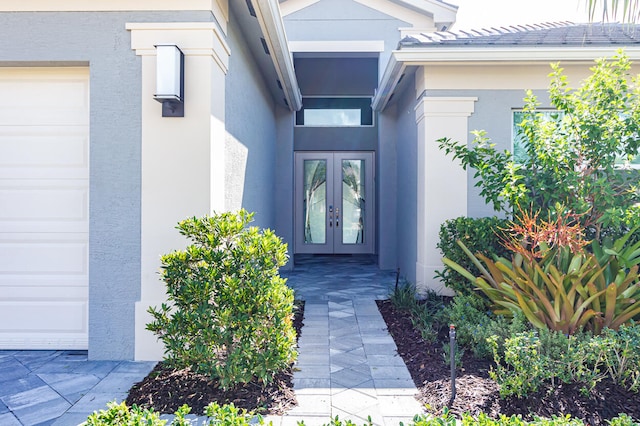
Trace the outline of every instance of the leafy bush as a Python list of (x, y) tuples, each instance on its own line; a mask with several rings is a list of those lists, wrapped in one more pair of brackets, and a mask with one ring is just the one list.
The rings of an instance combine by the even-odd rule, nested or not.
[(510, 318), (493, 314), (489, 309), (489, 304), (483, 299), (473, 296), (457, 295), (444, 309), (442, 315), (445, 319), (445, 323), (456, 325), (456, 337), (458, 345), (464, 349), (472, 351), (475, 357), (483, 359), (493, 359), (493, 350), (487, 339), (496, 335), (501, 354), (504, 352), (504, 340), (516, 333), (528, 330), (529, 323), (524, 316), (517, 314)]
[(539, 102), (530, 90), (526, 95), (524, 110), (525, 118), (521, 124), (521, 133), (525, 155), (517, 161), (510, 151), (498, 152), (483, 131), (476, 131), (472, 146), (468, 148), (467, 141), (454, 142), (446, 138), (439, 140), (440, 148), (460, 161), (464, 169), (473, 168), (481, 196), (498, 211), (510, 214), (518, 206), (531, 207), (545, 214), (554, 210), (556, 205), (562, 204), (570, 211), (579, 215), (584, 226), (592, 229), (594, 238), (600, 240), (602, 229), (615, 224), (631, 210), (639, 211), (640, 192), (637, 186), (638, 170), (621, 170), (621, 162), (632, 160), (640, 148), (640, 97), (638, 93), (638, 80), (630, 77), (631, 62), (622, 51), (611, 58), (598, 59), (590, 76), (584, 80), (582, 86), (574, 90), (568, 87), (566, 78), (559, 64), (553, 64), (549, 92), (550, 103), (558, 112), (554, 120), (546, 120), (538, 110)]
[(114, 401), (107, 404), (107, 409), (93, 412), (82, 425), (88, 426), (97, 426), (116, 425), (121, 426), (135, 425), (164, 426), (166, 421), (160, 419), (160, 414), (149, 409), (142, 409), (134, 405), (130, 408), (123, 402), (118, 404)]
[[(82, 425), (87, 426), (163, 426), (167, 425), (167, 420), (160, 419), (160, 414), (150, 409), (142, 409), (134, 405), (130, 408), (124, 402), (120, 404), (109, 402), (106, 410), (102, 410), (92, 413)], [(206, 407), (207, 422), (202, 424), (208, 426), (237, 426), (264, 425), (264, 419), (259, 415), (255, 415), (243, 409), (238, 409), (232, 404), (226, 404), (221, 406), (214, 401)], [(176, 411), (169, 426), (188, 426), (194, 424), (185, 417), (192, 410), (186, 403)]]
[(623, 325), (616, 331), (609, 329), (605, 329), (602, 335), (594, 337), (590, 344), (589, 351), (597, 357), (607, 375), (615, 382), (635, 392), (640, 391), (640, 353), (637, 348), (640, 348), (640, 325), (632, 322), (631, 325)]
[(167, 286), (168, 302), (149, 310), (154, 319), (146, 328), (156, 333), (165, 345), (165, 362), (174, 367), (189, 368), (219, 381), (221, 387), (226, 388), (257, 378), (263, 382), (270, 382), (277, 373), (287, 368), (295, 359), (295, 331), (292, 324), (293, 310), (293, 292), (279, 275), (278, 269), (287, 262), (286, 245), (270, 230), (261, 231), (254, 227), (246, 227), (254, 215), (242, 210), (236, 214), (225, 213), (210, 217), (186, 219), (178, 224), (177, 229), (193, 243), (185, 249), (162, 256), (162, 277)]
[[(461, 239), (473, 253), (481, 253), (490, 258), (496, 256), (504, 257), (508, 255), (508, 251), (500, 243), (505, 236), (503, 230), (507, 228), (510, 223), (506, 220), (495, 217), (483, 218), (476, 218), (458, 217), (442, 224), (440, 229), (438, 247), (445, 257), (457, 263), (475, 275), (479, 275), (479, 271), (455, 242)], [(437, 276), (441, 278), (445, 285), (459, 294), (478, 294), (466, 278), (454, 269), (446, 265), (442, 271), (437, 271)]]
[(633, 323), (621, 327), (618, 331), (607, 329), (600, 336), (593, 336), (588, 333), (582, 333), (568, 336), (563, 333), (545, 330), (517, 333), (512, 337), (505, 339), (503, 354), (499, 348), (497, 335), (489, 339), (493, 347), (496, 365), (490, 373), (492, 378), (500, 385), (500, 394), (503, 398), (514, 394), (520, 398), (538, 390), (541, 384), (549, 380), (553, 385), (557, 381), (565, 383), (582, 383), (584, 392), (588, 392), (605, 377), (633, 392), (640, 390), (640, 354), (637, 350), (640, 344), (640, 325)]
[[(482, 412), (475, 418), (468, 414), (463, 414), (460, 423), (446, 407), (440, 416), (434, 416), (426, 414), (416, 414), (407, 426), (455, 426), (459, 424), (466, 426), (583, 426), (583, 421), (567, 416), (554, 416), (550, 419), (535, 417), (533, 421), (528, 422), (523, 420), (520, 415), (508, 417), (502, 414), (498, 419), (494, 419)], [(107, 404), (109, 409), (92, 413), (83, 425), (90, 426), (122, 426), (131, 425), (164, 426), (168, 421), (160, 419), (158, 414), (149, 409), (142, 410), (135, 406), (130, 409), (124, 403), (118, 404), (112, 402)], [(209, 418), (205, 426), (236, 426), (265, 425), (264, 419), (244, 410), (240, 410), (232, 404), (219, 406), (216, 402), (207, 407), (206, 413)], [(184, 426), (192, 424), (184, 416), (190, 412), (189, 406), (184, 405), (175, 413), (175, 417), (169, 426)], [(640, 426), (640, 423), (636, 422), (629, 416), (625, 414), (620, 414), (609, 421), (610, 426)], [(352, 420), (342, 420), (336, 416), (322, 426), (357, 426)], [(368, 420), (363, 426), (371, 426), (373, 423), (369, 415)], [(298, 426), (305, 426), (304, 421), (299, 421)]]

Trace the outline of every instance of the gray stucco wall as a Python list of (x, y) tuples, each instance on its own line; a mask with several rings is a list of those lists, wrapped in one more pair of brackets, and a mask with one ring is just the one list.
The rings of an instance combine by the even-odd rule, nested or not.
[[(469, 119), (469, 131), (478, 130), (485, 130), (497, 150), (502, 151), (506, 149), (512, 151), (512, 139), (513, 111), (522, 108), (524, 104), (525, 89), (521, 90), (467, 90), (453, 91), (441, 90), (428, 92), (428, 96), (478, 97), (475, 107), (475, 111)], [(473, 176), (475, 172), (472, 170), (467, 173), (468, 179), (468, 217), (503, 216), (494, 210), (492, 206), (486, 204), (480, 194), (480, 189), (474, 186), (476, 182)], [(543, 108), (549, 106), (548, 94), (545, 90), (534, 91)], [(474, 137), (470, 134), (467, 143), (471, 146)]]
[(90, 71), (90, 172), (89, 265), (89, 358), (94, 359), (134, 359), (134, 302), (140, 298), (141, 111), (141, 61), (131, 49), (130, 34), (124, 27), (127, 22), (196, 21), (212, 21), (211, 13), (193, 12), (124, 13), (120, 12), (98, 13), (64, 13), (0, 13), (0, 38), (4, 41), (0, 52), (0, 66), (39, 66), (73, 64), (89, 65)]
[(396, 49), (400, 36), (398, 28), (410, 26), (408, 23), (389, 16), (351, 0), (322, 0), (317, 3), (285, 17), (284, 20), (288, 39), (292, 41), (343, 40), (384, 40), (384, 51), (380, 55), (380, 76), (383, 71), (392, 50)]
[(254, 226), (274, 228), (275, 224), (276, 128), (274, 110), (276, 106), (260, 72), (255, 65), (245, 39), (235, 24), (235, 17), (232, 12), (228, 40), (231, 51), (225, 89), (225, 123), (227, 134), (225, 153), (226, 157), (225, 207), (230, 210), (236, 210), (243, 207), (249, 211), (256, 212)]
[(294, 229), (294, 197), (293, 199), (294, 187), (294, 144), (293, 133), (294, 114), (291, 112), (282, 108), (277, 108), (276, 113), (277, 134), (275, 178), (276, 182), (275, 200), (277, 212), (276, 213), (276, 232), (288, 245), (288, 252), (291, 259), (283, 269), (293, 269)]
[(397, 155), (397, 189), (395, 201), (397, 208), (397, 260), (402, 276), (412, 283), (416, 283), (417, 241), (417, 131), (415, 115), (415, 109), (416, 103), (414, 85), (414, 74), (405, 76), (407, 89), (402, 92), (397, 101), (396, 107), (397, 143), (396, 147)]
[(398, 130), (396, 124), (396, 108), (394, 104), (388, 111), (378, 115), (379, 127), (379, 141), (377, 149), (376, 165), (377, 175), (377, 187), (376, 200), (378, 213), (376, 217), (378, 233), (376, 241), (377, 245), (378, 261), (379, 268), (383, 270), (395, 269), (397, 265), (396, 255), (397, 251), (397, 205), (396, 201), (397, 183), (397, 156)]

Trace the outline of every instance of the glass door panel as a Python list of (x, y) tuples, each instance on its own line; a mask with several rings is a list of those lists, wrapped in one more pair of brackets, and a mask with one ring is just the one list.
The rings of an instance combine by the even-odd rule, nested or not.
[(342, 160), (341, 170), (342, 176), (342, 192), (342, 244), (363, 244), (364, 240), (365, 188), (365, 164), (364, 160)]
[(304, 160), (304, 191), (303, 195), (304, 239), (305, 244), (326, 244), (326, 206), (327, 160)]

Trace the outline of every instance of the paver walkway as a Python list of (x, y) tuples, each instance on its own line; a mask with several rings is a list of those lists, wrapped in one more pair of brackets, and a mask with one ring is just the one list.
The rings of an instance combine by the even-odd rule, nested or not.
[[(406, 424), (423, 409), (414, 396), (417, 390), (402, 359), (397, 353), (395, 345), (374, 300), (387, 298), (395, 280), (395, 273), (378, 270), (371, 258), (355, 256), (338, 258), (309, 257), (301, 261), (292, 272), (288, 273), (288, 284), (295, 289), (297, 297), (305, 300), (304, 326), (299, 342), (299, 355), (294, 376), (294, 387), (299, 405), (282, 418), (282, 426), (295, 425), (298, 420), (304, 420), (307, 425), (323, 424), (336, 415), (341, 419), (350, 419), (360, 426), (370, 416), (374, 424), (397, 426), (400, 420)], [(279, 419), (268, 418), (276, 424)]]
[[(300, 419), (310, 426), (325, 424), (336, 415), (342, 420), (350, 419), (361, 426), (369, 415), (375, 425), (398, 425), (399, 421), (406, 423), (422, 408), (414, 397), (417, 391), (401, 358), (397, 355), (395, 345), (375, 304), (376, 299), (386, 298), (395, 281), (395, 273), (379, 271), (372, 259), (367, 257), (335, 257), (309, 256), (301, 259), (293, 271), (283, 274), (296, 292), (296, 296), (305, 300), (305, 319), (299, 346), (299, 356), (294, 375), (294, 386), (299, 405), (282, 417), (269, 416), (265, 419), (277, 426), (296, 425)], [(106, 408), (106, 402), (113, 400), (122, 401), (131, 385), (145, 377), (156, 363), (149, 362), (88, 361), (86, 351), (0, 351), (0, 426), (41, 425), (67, 426), (80, 424), (93, 411)], [(194, 417), (193, 424), (201, 424), (203, 419)]]

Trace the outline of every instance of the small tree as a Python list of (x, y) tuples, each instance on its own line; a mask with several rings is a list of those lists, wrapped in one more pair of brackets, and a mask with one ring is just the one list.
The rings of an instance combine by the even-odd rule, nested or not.
[(525, 117), (520, 126), (525, 154), (517, 163), (511, 151), (498, 152), (483, 131), (476, 131), (472, 146), (445, 138), (439, 140), (440, 148), (460, 161), (464, 168), (474, 168), (481, 196), (497, 210), (510, 214), (517, 208), (539, 210), (544, 217), (556, 211), (559, 205), (565, 206), (569, 212), (581, 218), (584, 226), (593, 230), (595, 239), (599, 239), (603, 227), (619, 224), (621, 216), (635, 222), (640, 218), (638, 176), (637, 170), (625, 169), (623, 164), (638, 155), (640, 146), (640, 89), (637, 78), (631, 78), (629, 74), (631, 63), (622, 51), (611, 59), (599, 59), (582, 86), (574, 91), (568, 87), (567, 80), (559, 64), (553, 64), (549, 92), (551, 104), (558, 112), (554, 119), (548, 121), (537, 109), (540, 104), (531, 91), (527, 92), (524, 109)]
[(148, 309), (155, 320), (146, 326), (157, 335), (165, 344), (165, 360), (169, 365), (180, 368), (188, 368), (218, 380), (221, 387), (228, 388), (257, 379), (269, 384), (277, 373), (287, 368), (295, 359), (295, 331), (292, 324), (293, 310), (293, 292), (277, 272), (287, 262), (286, 245), (271, 231), (247, 226), (254, 215), (242, 210), (238, 213), (224, 213), (212, 217), (192, 218), (180, 222), (176, 228), (193, 242), (186, 249), (162, 256), (162, 277), (167, 286), (168, 302), (159, 308)]

